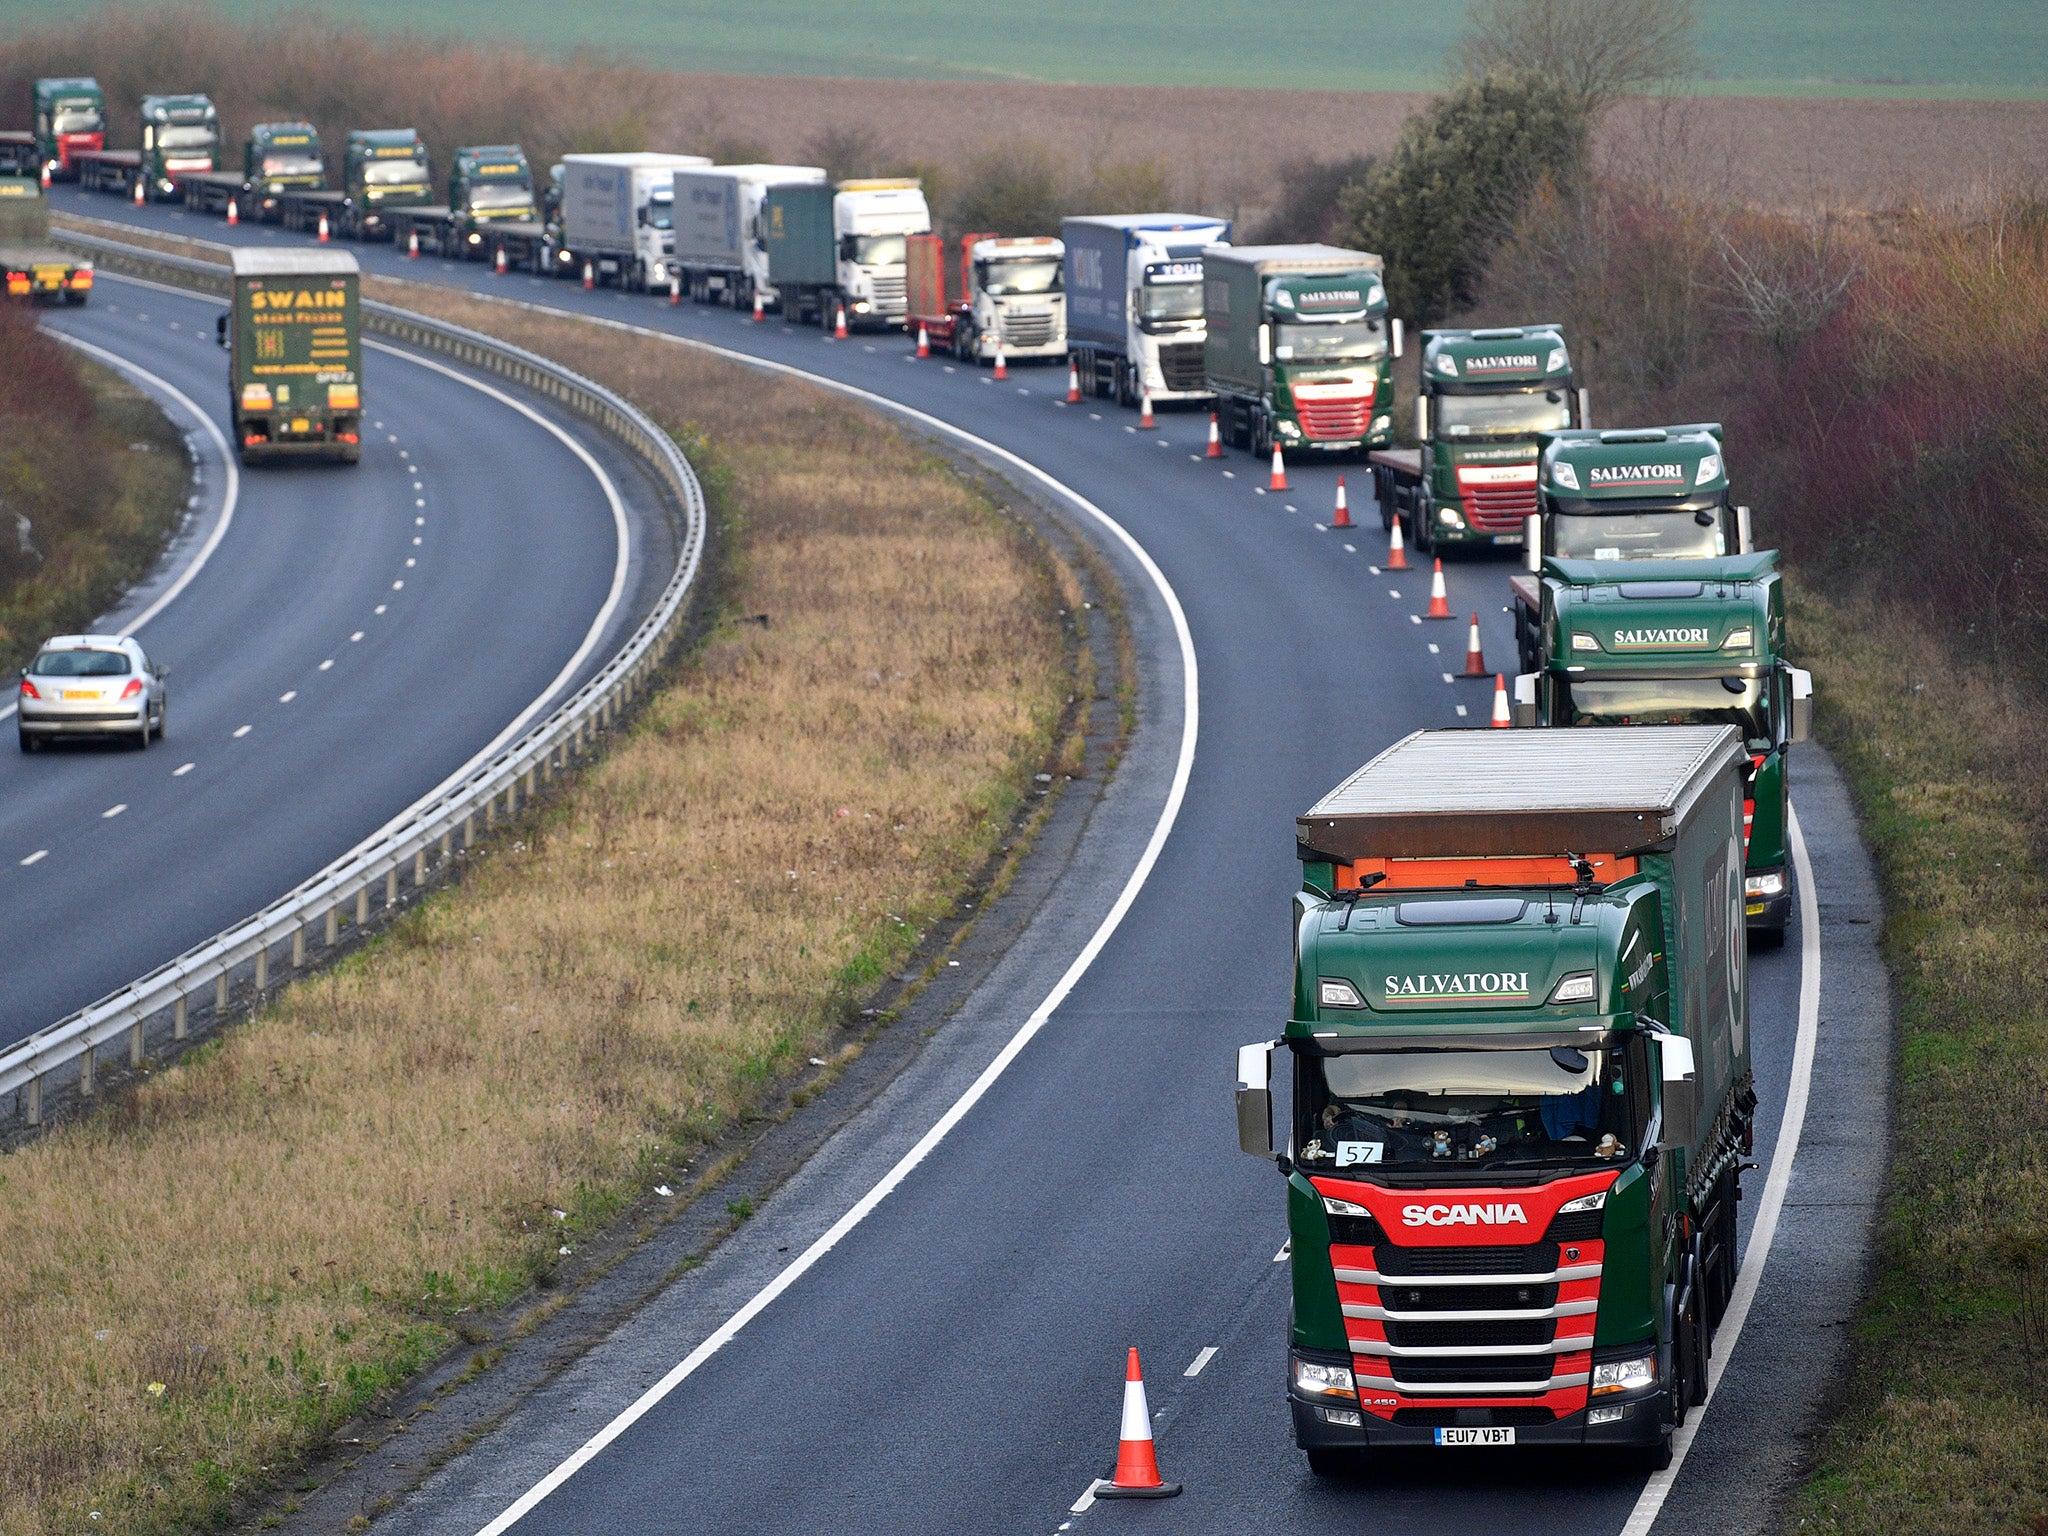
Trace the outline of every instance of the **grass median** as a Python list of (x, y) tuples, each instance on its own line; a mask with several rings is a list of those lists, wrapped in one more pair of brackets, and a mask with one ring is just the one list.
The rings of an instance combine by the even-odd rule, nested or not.
[(1855, 1362), (1846, 1410), (1822, 1445), (1818, 1470), (1789, 1513), (1788, 1530), (1860, 1536), (2032, 1536), (2048, 1529), (2048, 1091), (2048, 885), (2039, 851), (2048, 828), (2048, 713), (2037, 696), (1953, 661), (1943, 645), (1875, 606), (1827, 602), (1805, 592), (1792, 619), (1803, 659), (1814, 668), (1824, 736), (1852, 786), (1887, 895), (1885, 950), (1898, 990), (1900, 1024), (1892, 1182), (1878, 1236), (1871, 1292), (1855, 1320)]
[(857, 1002), (901, 961), (992, 853), (1053, 747), (1073, 677), (1058, 615), (1075, 590), (1020, 529), (919, 446), (831, 396), (665, 345), (408, 289), (406, 299), (545, 353), (628, 394), (677, 435), (706, 479), (719, 531), (718, 605), (710, 630), (620, 740), (562, 795), (483, 850), (462, 885), (435, 896), (333, 970), (292, 987), (263, 1015), (0, 1163), (0, 1445), (0, 1530), (167, 1532), (217, 1520), (335, 1426), (437, 1355), (476, 1316), (553, 1277), (566, 1252), (655, 1182), (672, 1181), (717, 1133), (833, 1039)]

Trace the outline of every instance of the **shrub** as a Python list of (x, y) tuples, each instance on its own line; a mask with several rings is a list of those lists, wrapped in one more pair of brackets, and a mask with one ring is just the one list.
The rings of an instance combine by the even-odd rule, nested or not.
[(1280, 192), (1278, 202), (1250, 236), (1250, 243), (1307, 243), (1331, 241), (1340, 216), (1339, 203), (1347, 189), (1367, 183), (1377, 162), (1370, 156), (1356, 156), (1339, 160), (1295, 159), (1284, 164), (1279, 172)]

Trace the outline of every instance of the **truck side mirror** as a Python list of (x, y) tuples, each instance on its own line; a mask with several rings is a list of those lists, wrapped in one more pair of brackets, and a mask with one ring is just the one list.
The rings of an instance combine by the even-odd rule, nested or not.
[(1426, 444), (1429, 440), (1429, 424), (1428, 401), (1426, 395), (1418, 395), (1415, 404), (1415, 433), (1418, 443)]
[(1690, 1150), (1696, 1137), (1698, 1112), (1698, 1085), (1695, 1075), (1695, 1061), (1691, 1041), (1684, 1037), (1667, 1033), (1655, 1037), (1661, 1062), (1662, 1112), (1662, 1129), (1658, 1146), (1660, 1151)]
[(1272, 361), (1272, 347), (1271, 328), (1269, 324), (1261, 324), (1258, 329), (1257, 338), (1258, 355), (1261, 366), (1269, 366)]
[(1263, 1041), (1241, 1046), (1238, 1051), (1237, 1079), (1235, 1092), (1236, 1112), (1240, 1147), (1243, 1152), (1264, 1158), (1273, 1157), (1270, 1082), (1272, 1043)]
[(1790, 695), (1786, 739), (1787, 743), (1800, 743), (1809, 739), (1812, 725), (1812, 679), (1809, 671), (1797, 668), (1787, 668)]
[(1589, 389), (1582, 387), (1577, 390), (1578, 416), (1578, 425), (1581, 429), (1590, 428), (1590, 396)]
[(1524, 541), (1524, 559), (1526, 569), (1533, 573), (1540, 572), (1542, 564), (1542, 537), (1543, 523), (1541, 514), (1530, 514), (1525, 518)]
[(224, 311), (216, 318), (216, 342), (223, 350), (229, 346), (228, 337), (229, 315)]
[(1513, 711), (1514, 725), (1518, 728), (1533, 728), (1539, 726), (1538, 699), (1538, 688), (1540, 681), (1540, 673), (1523, 673), (1515, 676)]
[(1737, 506), (1735, 510), (1737, 529), (1737, 553), (1746, 554), (1754, 552), (1754, 545), (1751, 509), (1747, 506)]
[(1396, 317), (1391, 320), (1391, 356), (1396, 359), (1402, 357), (1404, 350), (1404, 324), (1402, 318)]

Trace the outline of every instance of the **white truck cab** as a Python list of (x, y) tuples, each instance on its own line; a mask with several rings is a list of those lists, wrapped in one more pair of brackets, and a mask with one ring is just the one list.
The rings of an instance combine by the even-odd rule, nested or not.
[(930, 212), (919, 182), (907, 178), (841, 181), (833, 201), (833, 222), (836, 245), (838, 288), (848, 308), (851, 322), (900, 324), (906, 312), (906, 236), (930, 232)]
[(989, 237), (976, 242), (970, 252), (970, 295), (969, 354), (979, 360), (993, 360), (999, 341), (1006, 360), (1063, 357), (1067, 351), (1066, 302), (1063, 277), (1064, 242), (1054, 238)]

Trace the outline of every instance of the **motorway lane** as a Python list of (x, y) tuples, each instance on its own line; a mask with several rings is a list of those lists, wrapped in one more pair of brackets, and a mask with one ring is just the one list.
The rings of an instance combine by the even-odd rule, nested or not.
[[(1233, 1047), (1277, 1028), (1288, 999), (1287, 896), (1297, 883), (1290, 817), (1371, 753), (1414, 728), (1483, 720), (1488, 690), (1460, 679), (1465, 625), (1421, 622), (1427, 574), (1375, 575), (1385, 544), (1375, 515), (1352, 537), (1325, 531), (1337, 468), (1294, 464), (1289, 495), (1261, 495), (1265, 468), (1234, 454), (1219, 466), (1200, 459), (1205, 416), (1162, 415), (1157, 433), (1135, 433), (1135, 415), (1097, 402), (1064, 407), (1062, 371), (1017, 368), (1006, 385), (973, 368), (908, 362), (902, 336), (829, 342), (813, 331), (465, 267), (369, 248), (365, 266), (693, 336), (852, 383), (957, 423), (1043, 467), (1120, 519), (1157, 559), (1186, 608), (1201, 663), (1201, 747), (1174, 836), (1124, 924), (1054, 1018), (934, 1157), (740, 1335), (514, 1527), (521, 1533), (674, 1529), (677, 1517), (732, 1533), (801, 1531), (828, 1510), (835, 1531), (1051, 1529), (1138, 1520), (1190, 1530), (1297, 1529), (1368, 1520), (1378, 1528), (1614, 1531), (1629, 1517), (1642, 1477), (1573, 1459), (1424, 1462), (1349, 1488), (1317, 1485), (1292, 1447), (1281, 1393), (1287, 1302), (1280, 1179), (1235, 1151), (1228, 1089)], [(431, 1482), (397, 1518), (400, 1529), (468, 1536), (722, 1320), (721, 1265), (751, 1273), (818, 1225), (777, 1202), (691, 1281), (716, 1301), (651, 1309), (537, 1409)], [(1077, 1518), (1065, 1512), (1113, 1456), (1122, 1350), (1144, 1349), (1167, 1469), (1190, 1490), (1165, 1508), (1099, 1505)], [(1752, 962), (1760, 1153), (1772, 1147), (1790, 1065), (1800, 958), (1798, 940)], [(1453, 612), (1480, 612), (1489, 662), (1511, 664), (1502, 558), (1449, 564)], [(212, 238), (269, 243), (276, 233), (81, 199), (79, 209)], [(803, 1193), (830, 1220), (872, 1181), (856, 1168), (837, 1186)], [(1010, 1000), (979, 995), (962, 1011), (969, 1027)], [(933, 1119), (946, 1100), (889, 1108)], [(1196, 1378), (1181, 1373), (1209, 1346), (1219, 1351)], [(895, 1129), (860, 1120), (849, 1136)]]
[[(368, 433), (361, 465), (243, 468), (234, 521), (204, 567), (136, 636), (171, 671), (168, 738), (147, 751), (83, 742), (0, 754), (0, 973), (9, 977), (0, 1044), (33, 1032), (252, 913), (351, 847), (458, 768), (542, 693), (583, 644), (614, 586), (621, 532), (597, 478), (567, 447), (511, 407), (413, 360), (372, 352), (367, 362)], [(225, 362), (213, 339), (217, 303), (104, 277), (90, 307), (47, 316), (52, 327), (132, 361), (180, 390), (224, 425)], [(611, 470), (657, 548), (635, 560), (635, 583), (615, 607), (605, 638), (619, 636), (644, 610), (642, 566), (673, 544), (659, 505), (621, 465)]]

